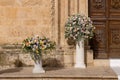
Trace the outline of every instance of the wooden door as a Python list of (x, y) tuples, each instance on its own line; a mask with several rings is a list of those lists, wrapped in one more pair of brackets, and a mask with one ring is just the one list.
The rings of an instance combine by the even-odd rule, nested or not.
[(90, 42), (91, 47), (94, 51), (94, 57), (97, 58), (120, 58), (120, 0), (88, 0), (89, 2), (89, 15), (93, 21), (94, 24), (96, 28), (95, 32), (95, 36), (94, 37)]

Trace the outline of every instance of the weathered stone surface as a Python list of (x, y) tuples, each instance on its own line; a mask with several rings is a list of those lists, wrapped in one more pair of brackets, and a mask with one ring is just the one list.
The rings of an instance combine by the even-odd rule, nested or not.
[(0, 6), (13, 6), (15, 2), (15, 0), (0, 0)]
[(22, 5), (25, 6), (39, 6), (44, 4), (44, 0), (21, 0)]
[[(1, 6), (0, 7), (0, 34), (1, 32), (0, 39), (0, 44), (4, 44), (8, 43), (10, 44), (17, 43), (21, 43), (23, 40), (24, 39), (29, 36), (36, 35), (45, 36), (51, 38), (51, 30), (52, 26), (50, 25), (52, 24), (51, 17), (52, 19), (51, 13), (52, 11), (51, 6), (55, 4), (52, 4), (50, 0), (47, 1), (47, 2), (44, 0), (0, 0), (0, 5), (3, 5)], [(21, 7), (19, 4), (22, 4)], [(26, 6), (22, 6), (23, 5), (28, 5)], [(40, 4), (39, 5), (39, 6), (36, 5)], [(48, 32), (45, 32), (46, 31)]]
[(94, 64), (93, 55), (93, 51), (91, 50), (87, 50), (86, 54), (86, 58), (87, 66), (93, 66)]
[(32, 71), (33, 67), (24, 67), (20, 68), (14, 68), (6, 70), (4, 70), (0, 71), (1, 75), (0, 74), (0, 79), (7, 80), (29, 80), (27, 79), (31, 80), (35, 80), (39, 79), (42, 80), (40, 79), (45, 80), (117, 80), (117, 76), (113, 71), (111, 68), (107, 67), (91, 67), (84, 69), (67, 68), (64, 69), (56, 68), (47, 69), (46, 67), (45, 71), (46, 69), (46, 73), (40, 74), (33, 74)]
[[(31, 58), (30, 53), (26, 53), (22, 51), (22, 49), (21, 45), (15, 44), (17, 45), (3, 45), (1, 46), (0, 57), (0, 66), (1, 66), (5, 67), (3, 66), (16, 67), (31, 66), (35, 65), (34, 64), (34, 62)], [(59, 50), (54, 50), (51, 52), (47, 52), (49, 53), (45, 54), (42, 56), (43, 64), (44, 67), (62, 67), (64, 66), (63, 61), (64, 59), (63, 54), (64, 56), (63, 51)]]
[[(81, 11), (80, 9), (82, 9), (82, 11), (82, 12), (87, 13), (86, 6), (87, 0), (81, 0), (75, 1), (77, 0), (70, 1), (70, 3), (66, 0), (65, 1), (63, 0), (60, 1), (56, 0), (46, 0), (48, 1), (42, 0), (0, 0), (0, 34), (1, 32), (0, 39), (0, 44), (8, 43), (12, 44), (13, 43), (21, 43), (23, 39), (29, 36), (36, 34), (42, 36), (44, 36), (42, 35), (55, 39), (53, 40), (58, 40), (55, 42), (60, 42), (60, 43), (62, 46), (63, 47), (66, 42), (65, 43), (64, 32), (64, 25), (67, 18), (69, 14), (71, 14), (76, 13)], [(79, 6), (80, 8), (78, 9), (77, 9)], [(82, 5), (81, 3), (82, 1)], [(59, 3), (61, 4), (58, 4)], [(68, 6), (69, 5), (71, 6)], [(80, 11), (77, 11), (78, 10)], [(70, 12), (67, 12), (68, 11)], [(61, 41), (58, 41), (59, 40)]]
[(110, 60), (108, 59), (102, 59), (104, 60), (100, 59), (96, 59), (95, 61), (94, 59), (94, 66), (110, 66)]
[(67, 67), (73, 67), (74, 63), (74, 57), (75, 49), (70, 47), (66, 47), (64, 50), (64, 66)]
[(19, 55), (19, 59), (24, 65), (29, 66), (34, 65), (34, 61), (32, 60), (30, 54), (28, 53), (24, 53), (22, 54), (17, 54)]

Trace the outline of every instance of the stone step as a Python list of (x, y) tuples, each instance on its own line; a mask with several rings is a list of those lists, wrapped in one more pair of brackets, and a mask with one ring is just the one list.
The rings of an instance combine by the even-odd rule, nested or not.
[(117, 76), (116, 75), (111, 68), (107, 67), (90, 67), (85, 69), (71, 68), (61, 69), (63, 68), (48, 68), (44, 69), (47, 71), (45, 73), (39, 74), (33, 74), (32, 71), (33, 67), (22, 67), (18, 68), (14, 68), (5, 70), (1, 70), (0, 73), (0, 80), (117, 80)]

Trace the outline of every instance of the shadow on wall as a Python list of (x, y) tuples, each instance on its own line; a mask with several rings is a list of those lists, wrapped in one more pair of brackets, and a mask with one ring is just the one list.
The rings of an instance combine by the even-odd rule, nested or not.
[(94, 59), (98, 57), (98, 51), (99, 45), (100, 43), (98, 39), (99, 39), (96, 33), (94, 33), (94, 37), (93, 38), (89, 40), (90, 49), (92, 49), (94, 54), (93, 53)]
[(68, 38), (67, 41), (67, 43), (70, 47), (71, 45), (75, 46), (76, 44), (75, 40), (71, 37), (72, 38)]
[(56, 67), (54, 68), (59, 67), (63, 67), (62, 63), (58, 60), (55, 58), (46, 58), (48, 59), (43, 59), (42, 64), (43, 62), (43, 67)]

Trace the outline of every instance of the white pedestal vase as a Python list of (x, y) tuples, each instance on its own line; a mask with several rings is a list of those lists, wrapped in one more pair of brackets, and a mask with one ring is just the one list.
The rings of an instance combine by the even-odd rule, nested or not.
[(42, 59), (38, 60), (34, 63), (33, 73), (45, 73), (45, 71), (42, 66), (42, 61), (40, 60)]
[(85, 68), (86, 66), (85, 67), (84, 56), (84, 40), (83, 38), (80, 42), (79, 40), (77, 44), (76, 42), (76, 49), (75, 62), (75, 66), (73, 67), (78, 68)]

